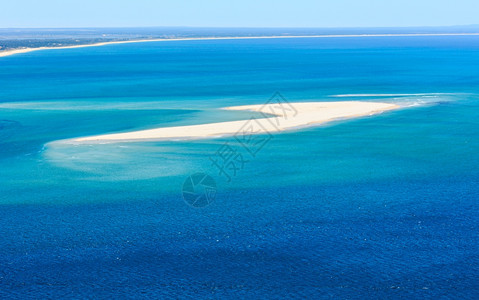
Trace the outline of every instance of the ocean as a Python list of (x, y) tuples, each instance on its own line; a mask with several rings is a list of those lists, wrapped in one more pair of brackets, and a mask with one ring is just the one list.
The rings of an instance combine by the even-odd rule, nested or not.
[[(60, 50), (44, 50), (0, 58), (0, 298), (194, 298), (435, 299), (478, 299), (479, 266), (479, 36), (369, 37), (180, 41), (138, 43)], [(208, 139), (107, 144), (65, 144), (62, 140), (92, 135), (163, 127), (248, 119), (255, 116), (252, 112), (218, 110), (225, 106), (265, 103), (279, 94), (294, 107), (294, 102), (359, 100), (398, 103), (405, 108), (372, 116), (332, 122), (324, 125), (273, 134), (252, 154), (234, 137)], [(210, 179), (207, 204), (195, 205), (186, 195), (197, 173)], [(245, 159), (223, 169), (214, 163), (225, 148)]]

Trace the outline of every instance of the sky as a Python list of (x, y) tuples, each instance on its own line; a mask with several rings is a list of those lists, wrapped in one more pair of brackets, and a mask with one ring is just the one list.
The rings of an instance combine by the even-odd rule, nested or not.
[(393, 27), (416, 26), (443, 26), (479, 24), (479, 2), (475, 0), (316, 0), (8, 0), (2, 1), (0, 13), (0, 28), (91, 27), (123, 27), (168, 26), (222, 27)]

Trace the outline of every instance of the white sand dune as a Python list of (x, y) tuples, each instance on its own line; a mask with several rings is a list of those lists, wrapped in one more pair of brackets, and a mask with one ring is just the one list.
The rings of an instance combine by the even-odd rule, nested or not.
[(335, 120), (367, 116), (399, 108), (398, 104), (356, 101), (342, 101), (340, 102), (320, 102), (292, 103), (238, 106), (223, 108), (229, 110), (245, 110), (259, 112), (265, 115), (247, 120), (225, 122), (186, 126), (166, 127), (154, 129), (78, 138), (64, 141), (70, 143), (102, 143), (131, 142), (155, 140), (182, 140), (228, 136), (239, 134), (265, 134), (297, 129), (299, 128), (323, 124)]

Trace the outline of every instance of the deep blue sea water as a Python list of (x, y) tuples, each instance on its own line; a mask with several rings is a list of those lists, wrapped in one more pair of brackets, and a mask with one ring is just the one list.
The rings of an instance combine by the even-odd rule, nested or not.
[[(62, 50), (47, 50), (0, 58), (0, 298), (210, 298), (425, 299), (478, 299), (479, 267), (479, 36), (440, 37), (378, 37), (152, 42)], [(394, 102), (406, 106), (402, 110), (275, 135), (268, 142), (230, 181), (213, 166), (210, 159), (226, 143), (239, 151), (243, 148), (234, 138), (93, 145), (69, 145), (56, 141), (90, 135), (159, 127), (247, 119), (252, 113), (217, 110), (224, 106), (265, 103), (278, 90), (289, 102), (358, 100)], [(199, 171), (213, 176), (218, 188), (215, 201), (202, 209), (190, 206), (182, 198), (182, 187), (186, 178)]]

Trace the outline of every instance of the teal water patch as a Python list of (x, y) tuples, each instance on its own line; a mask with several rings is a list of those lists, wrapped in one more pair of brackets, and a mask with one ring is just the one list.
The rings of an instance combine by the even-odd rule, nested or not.
[[(436, 176), (444, 164), (446, 173), (474, 173), (473, 168), (454, 160), (460, 154), (473, 161), (475, 140), (461, 136), (474, 133), (475, 81), (478, 43), (476, 37), (425, 37), (421, 38), (355, 38), (335, 40), (301, 39), (181, 42), (120, 45), (104, 47), (38, 52), (3, 58), (0, 82), (5, 88), (0, 91), (0, 114), (4, 122), (1, 157), (11, 167), (2, 169), (5, 185), (9, 186), (9, 174), (21, 174), (39, 164), (52, 166), (52, 174), (62, 174), (90, 182), (163, 180), (158, 192), (174, 190), (172, 182), (199, 170), (219, 174), (209, 160), (229, 138), (176, 143), (158, 142), (125, 145), (67, 146), (54, 142), (78, 137), (155, 128), (247, 119), (253, 115), (249, 112), (218, 110), (226, 106), (265, 103), (276, 89), (292, 102), (356, 100), (398, 103), (406, 109), (377, 116), (344, 122), (340, 121), (324, 126), (278, 135), (225, 188), (245, 188), (321, 182), (362, 181), (396, 178), (403, 176)], [(50, 170), (41, 174), (47, 182)], [(458, 117), (467, 121), (459, 123), (453, 121)]]

